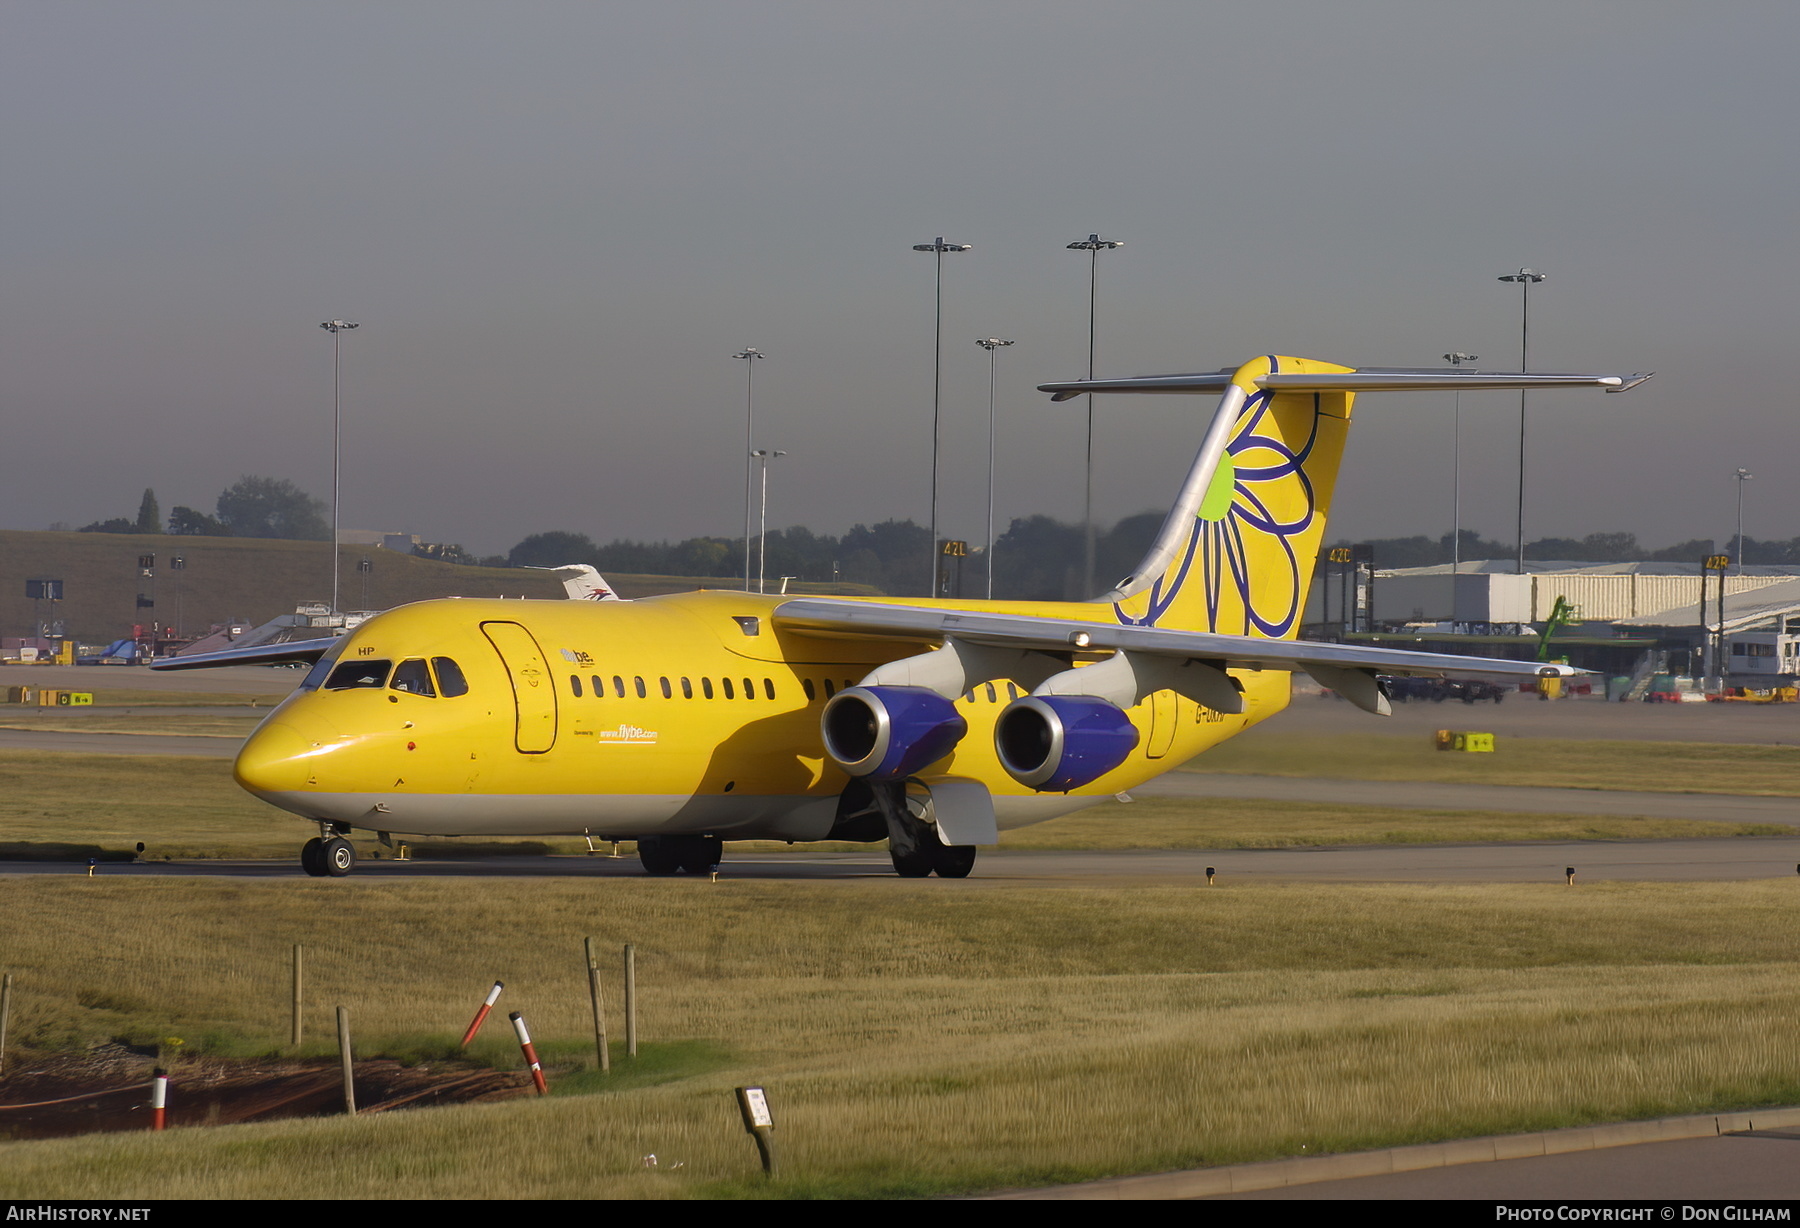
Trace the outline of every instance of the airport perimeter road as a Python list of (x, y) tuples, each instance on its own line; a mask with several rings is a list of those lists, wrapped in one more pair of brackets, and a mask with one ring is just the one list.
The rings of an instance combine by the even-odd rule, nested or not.
[(18, 686), (95, 693), (118, 689), (197, 693), (235, 693), (280, 696), (288, 695), (304, 676), (304, 670), (258, 666), (235, 666), (161, 673), (140, 666), (32, 666), (0, 666), (0, 688)]
[(195, 756), (234, 759), (244, 739), (235, 737), (61, 732), (32, 730), (0, 729), (0, 749), (79, 754), (147, 755), (162, 756)]
[(1800, 1200), (1800, 1130), (1760, 1130), (1753, 1132), (1444, 1167), (1402, 1173), (1300, 1185), (1271, 1190), (1210, 1196), (1207, 1200), (1614, 1200), (1638, 1203), (1648, 1200)]
[(1502, 704), (1416, 701), (1394, 703), (1392, 717), (1373, 717), (1343, 700), (1296, 692), (1287, 710), (1241, 736), (1256, 739), (1284, 733), (1360, 733), (1426, 738), (1437, 728), (1490, 732), (1505, 736), (1583, 740), (1671, 741), (1800, 746), (1800, 704), (1692, 703), (1675, 704), (1611, 703), (1592, 697), (1543, 702), (1522, 694), (1512, 694)]
[(1740, 823), (1765, 823), (1800, 826), (1800, 797), (1757, 797), (1734, 795), (1661, 793), (1538, 787), (1241, 775), (1182, 769), (1155, 779), (1130, 791), (1136, 796), (1274, 800), (1411, 809), (1500, 811), (1504, 812), (1645, 817)]
[[(1800, 864), (1800, 837), (1660, 841), (1477, 845), (1379, 846), (1326, 849), (1134, 851), (983, 851), (969, 880), (903, 880), (896, 877), (885, 853), (726, 853), (721, 880), (841, 880), (875, 878), (894, 884), (932, 884), (928, 889), (955, 891), (1011, 886), (1072, 887), (1130, 883), (1205, 887), (1207, 866), (1217, 869), (1220, 888), (1250, 881), (1473, 882), (1563, 882), (1566, 866), (1577, 868), (1577, 884), (1605, 880), (1650, 881), (1704, 880), (1729, 881), (1790, 876)], [(637, 877), (643, 874), (635, 856), (478, 857), (465, 859), (363, 860), (354, 877), (387, 881), (420, 877)], [(268, 861), (192, 861), (102, 865), (100, 876), (299, 877), (298, 846), (308, 832), (296, 822), (294, 858)], [(68, 863), (0, 862), (0, 875), (85, 873), (85, 865)]]

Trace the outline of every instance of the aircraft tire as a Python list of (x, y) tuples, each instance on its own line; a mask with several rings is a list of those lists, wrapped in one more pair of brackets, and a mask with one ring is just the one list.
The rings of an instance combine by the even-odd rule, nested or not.
[(681, 867), (681, 858), (678, 846), (670, 838), (646, 837), (637, 841), (638, 858), (645, 871), (652, 876), (666, 876), (675, 874)]
[(303, 844), (300, 856), (301, 865), (306, 874), (313, 877), (324, 877), (327, 872), (322, 850), (323, 841), (316, 837)]
[(341, 837), (333, 837), (322, 844), (320, 851), (320, 859), (325, 875), (333, 877), (342, 877), (348, 875), (354, 868), (357, 860), (355, 850), (351, 842)]
[(941, 844), (931, 849), (932, 867), (940, 878), (966, 878), (973, 868), (978, 850), (976, 846), (946, 846)]
[(927, 849), (919, 848), (909, 853), (903, 854), (890, 849), (890, 855), (896, 874), (905, 878), (922, 878), (930, 875), (934, 867), (931, 853)]
[(722, 861), (723, 843), (719, 837), (686, 837), (681, 841), (680, 860), (681, 868), (691, 875), (706, 875)]

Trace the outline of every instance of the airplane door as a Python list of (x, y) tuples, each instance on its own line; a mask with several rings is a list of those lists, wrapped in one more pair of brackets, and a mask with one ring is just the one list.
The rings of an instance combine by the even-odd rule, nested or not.
[(1173, 742), (1178, 716), (1179, 697), (1173, 690), (1156, 691), (1151, 698), (1151, 730), (1146, 750), (1147, 758), (1158, 759), (1166, 756)]
[(534, 754), (547, 752), (554, 743), (557, 731), (557, 710), (553, 679), (539, 645), (527, 629), (514, 622), (483, 622), (480, 628), (495, 647), (507, 669), (515, 697), (516, 721), (515, 745), (521, 753)]

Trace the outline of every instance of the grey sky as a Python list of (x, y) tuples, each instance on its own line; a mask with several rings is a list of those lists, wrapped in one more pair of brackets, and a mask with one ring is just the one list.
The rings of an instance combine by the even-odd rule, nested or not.
[[(771, 522), (822, 529), (928, 512), (932, 258), (909, 249), (940, 234), (975, 249), (946, 259), (946, 534), (980, 538), (988, 334), (1019, 342), (1001, 355), (1000, 515), (1081, 513), (1080, 412), (1030, 390), (1085, 368), (1086, 258), (1063, 247), (1096, 229), (1127, 244), (1100, 257), (1100, 372), (1122, 374), (1220, 367), (1271, 350), (1355, 363), (1432, 364), (1453, 348), (1516, 367), (1518, 291), (1493, 279), (1526, 264), (1551, 276), (1533, 297), (1533, 366), (1660, 371), (1629, 397), (1541, 394), (1533, 413), (1531, 536), (1627, 529), (1654, 543), (1731, 532), (1734, 467), (1752, 468), (1747, 532), (1765, 538), (1800, 534), (1795, 417), (1784, 377), (1794, 329), (1798, 8), (1750, 3), (1199, 3), (105, 4), (8, 2), (0, 11), (0, 422), (0, 527), (134, 515), (141, 490), (204, 509), (240, 473), (265, 473), (329, 492), (330, 339), (316, 324), (339, 315), (364, 326), (345, 341), (345, 524), (410, 530), (489, 553), (547, 528), (643, 538), (740, 530), (743, 373), (732, 352), (758, 346), (758, 445), (788, 450), (772, 477)], [(1332, 535), (1448, 531), (1450, 416), (1447, 398), (1362, 398)], [(1166, 504), (1200, 436), (1200, 399), (1101, 400), (1099, 512), (1106, 519)], [(1516, 399), (1466, 396), (1465, 526), (1511, 536)]]

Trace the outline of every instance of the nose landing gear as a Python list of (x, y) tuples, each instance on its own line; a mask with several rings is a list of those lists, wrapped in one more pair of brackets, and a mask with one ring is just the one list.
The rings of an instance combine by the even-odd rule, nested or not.
[(322, 824), (322, 835), (306, 842), (301, 849), (301, 866), (307, 874), (314, 877), (344, 877), (355, 868), (357, 858), (354, 847), (350, 841)]

